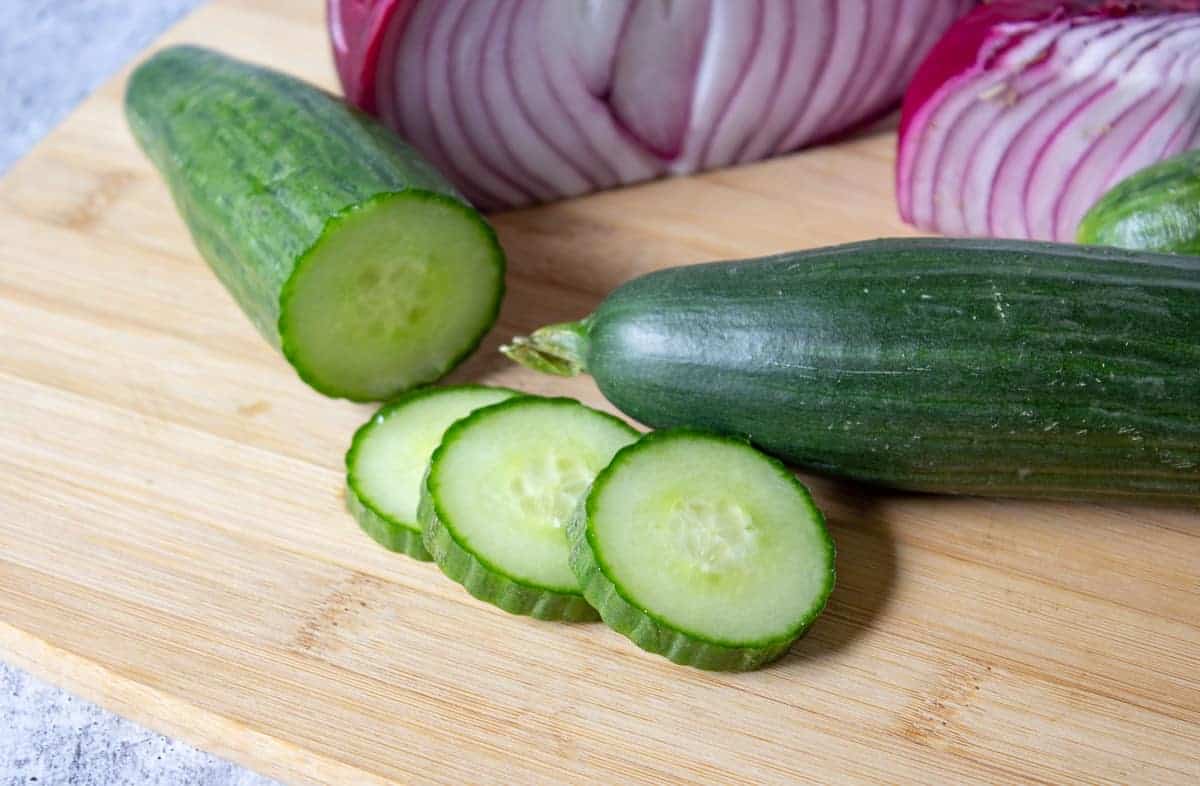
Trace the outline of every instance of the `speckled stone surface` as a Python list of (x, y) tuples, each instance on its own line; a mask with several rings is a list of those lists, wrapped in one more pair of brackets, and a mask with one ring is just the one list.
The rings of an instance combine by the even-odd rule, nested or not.
[(200, 4), (200, 0), (0, 0), (0, 173), (59, 122), (79, 102), (170, 25)]
[[(0, 0), (0, 174), (42, 137), (80, 101), (162, 31), (196, 5), (200, 0)], [(0, 661), (0, 786), (59, 786), (118, 786), (146, 784), (157, 786), (268, 786), (274, 782), (191, 747), (156, 734), (38, 680)]]
[(147, 730), (7, 666), (0, 666), (0, 786), (58, 785), (83, 786), (106, 786), (152, 784), (156, 786), (266, 786), (273, 782), (186, 745)]

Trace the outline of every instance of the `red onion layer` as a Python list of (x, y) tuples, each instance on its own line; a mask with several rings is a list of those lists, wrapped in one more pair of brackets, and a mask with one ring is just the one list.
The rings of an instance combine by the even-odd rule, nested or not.
[(895, 105), (924, 54), (953, 21), (975, 4), (975, 0), (491, 0), (328, 0), (328, 16), (338, 70), (347, 98), (400, 132), (482, 208), (517, 207), (672, 174), (682, 174), (761, 159), (835, 137), (872, 120)]
[(1081, 217), (1111, 186), (1135, 171), (1200, 144), (1200, 0), (1095, 1), (1002, 0), (977, 8), (950, 28), (919, 69), (904, 98), (897, 166), (897, 195), (901, 217), (920, 228), (947, 234), (1072, 241)]

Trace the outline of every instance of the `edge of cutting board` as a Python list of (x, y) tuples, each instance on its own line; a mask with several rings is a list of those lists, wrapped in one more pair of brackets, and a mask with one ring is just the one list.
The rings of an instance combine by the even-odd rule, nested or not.
[[(1129, 779), (1129, 774), (1200, 774), (1194, 652), (1200, 652), (1190, 558), (1200, 518), (1091, 507), (874, 496), (862, 488), (814, 480), (844, 556), (830, 608), (787, 662), (753, 675), (714, 675), (675, 668), (601, 629), (546, 629), (475, 602), (429, 567), (396, 561), (359, 537), (335, 497), (344, 472), (334, 451), (367, 409), (320, 401), (323, 429), (280, 433), (317, 407), (289, 369), (260, 344), (191, 249), (159, 183), (122, 203), (121, 184), (151, 177), (143, 161), (135, 173), (114, 101), (131, 67), (124, 68), (31, 152), (19, 195), (58, 233), (24, 246), (26, 273), (59, 250), (99, 265), (124, 251), (113, 235), (154, 234), (145, 267), (119, 266), (127, 277), (163, 269), (162, 281), (135, 279), (125, 308), (146, 306), (148, 324), (103, 325), (104, 314), (69, 310), (94, 292), (76, 286), (56, 311), (56, 291), (13, 312), (68, 320), (63, 336), (86, 342), (89, 329), (133, 336), (126, 359), (152, 379), (124, 387), (128, 369), (111, 362), (84, 379), (106, 395), (72, 394), (73, 354), (37, 358), (29, 377), (0, 375), (0, 383), (29, 408), (0, 409), (0, 423), (14, 427), (14, 462), (50, 448), (104, 462), (105, 437), (134, 433), (128, 444), (144, 449), (119, 505), (159, 502), (128, 533), (85, 511), (87, 483), (121, 485), (104, 472), (40, 497), (36, 485), (54, 475), (15, 463), (9, 532), (20, 549), (0, 563), (1, 651), (13, 663), (128, 717), (272, 776), (298, 783), (386, 783), (382, 776), (444, 780), (629, 778), (844, 780)], [(515, 264), (503, 330), (577, 313), (617, 282), (656, 266), (860, 239), (860, 233), (913, 234), (896, 218), (889, 181), (892, 136), (881, 135), (763, 164), (630, 189), (501, 216), (496, 221)], [(196, 10), (145, 51), (182, 40), (211, 42), (243, 54), (263, 48), (300, 77), (332, 84), (316, 0), (220, 0)], [(170, 493), (149, 494), (163, 461), (222, 461), (236, 469), (267, 467), (320, 485), (320, 492), (279, 505), (232, 473), (208, 488), (203, 472), (180, 472)], [(591, 382), (536, 379), (497, 358), (497, 334), (457, 376), (576, 396), (605, 407)], [(217, 401), (183, 395), (149, 370), (161, 347), (194, 355), (188, 371), (219, 379)], [(204, 302), (190, 312), (228, 334), (167, 336), (151, 318), (175, 318), (172, 285), (204, 287)], [(285, 581), (293, 592), (280, 607), (289, 624), (262, 630), (288, 639), (254, 638), (259, 602)], [(279, 517), (233, 517), (221, 506), (192, 518), (199, 490)], [(189, 546), (213, 559), (220, 576), (196, 578), (187, 562)], [(307, 675), (324, 692), (289, 703), (291, 683)], [(43, 523), (64, 525), (65, 533), (20, 519), (46, 503), (57, 506)], [(122, 582), (108, 597), (94, 596), (90, 571)], [(26, 426), (21, 415), (60, 417), (70, 430)], [(269, 550), (270, 565), (231, 552), (250, 543)], [(514, 673), (488, 667), (543, 647)], [(485, 646), (458, 646), (467, 617)], [(440, 692), (435, 703), (403, 681), (421, 679)], [(172, 420), (158, 399), (195, 408)], [(418, 643), (424, 659), (394, 657), (409, 641)], [(1064, 556), (1050, 571), (1040, 570), (1042, 553)], [(211, 668), (223, 656), (236, 661), (224, 676)], [(71, 351), (64, 343), (45, 342), (37, 351)], [(187, 623), (204, 617), (203, 641)], [(227, 589), (221, 606), (203, 593)], [(98, 140), (88, 125), (104, 112)], [(261, 401), (240, 397), (245, 383)]]
[[(322, 786), (339, 783), (385, 786), (396, 782), (284, 741), (231, 718), (107, 668), (85, 656), (68, 651), (0, 619), (0, 654), (6, 662), (32, 675), (129, 720), (265, 775), (289, 783)], [(180, 18), (99, 85), (27, 151), (12, 163), (14, 168), (52, 144), (60, 128), (87, 111), (95, 93), (123, 86), (135, 65), (160, 48), (190, 39), (185, 29), (216, 2), (208, 0)], [(229, 0), (225, 5), (240, 5), (239, 0)]]
[(55, 646), (0, 620), (0, 647), (7, 662), (35, 676), (130, 720), (218, 756), (248, 767), (261, 774), (290, 783), (322, 786), (326, 784), (353, 783), (368, 786), (384, 786), (394, 782), (283, 741), (164, 691), (123, 676), (84, 657)]

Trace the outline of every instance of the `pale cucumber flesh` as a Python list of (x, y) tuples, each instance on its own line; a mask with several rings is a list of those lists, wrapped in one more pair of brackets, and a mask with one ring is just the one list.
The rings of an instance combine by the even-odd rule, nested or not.
[(358, 400), (380, 400), (439, 378), (475, 347), (494, 319), (503, 289), (503, 262), (491, 230), (468, 208), (450, 198), (413, 190), (385, 195), (356, 206), (331, 220), (322, 235), (296, 267), (281, 296), (280, 332), (283, 351), (305, 379), (323, 393)]
[(790, 640), (800, 633), (822, 609), (833, 584), (833, 547), (820, 514), (806, 490), (784, 466), (740, 441), (689, 431), (658, 432), (621, 452), (597, 480), (581, 511), (583, 532), (596, 565), (629, 606), (641, 610), (658, 624), (702, 642), (733, 648), (752, 648)]
[(374, 537), (390, 547), (394, 540), (375, 534), (382, 529), (387, 536), (388, 528), (404, 528), (419, 536), (420, 530), (417, 513), (421, 486), (430, 458), (449, 426), (477, 409), (518, 395), (514, 390), (466, 385), (417, 391), (383, 407), (357, 432), (346, 458), (348, 492), (365, 512), (355, 514)]
[(638, 433), (620, 420), (570, 400), (522, 397), (481, 409), (451, 427), (433, 458), (425, 488), (436, 508), (436, 517), (456, 544), (489, 569), (523, 585), (561, 593), (579, 594), (579, 585), (568, 563), (569, 546), (564, 528), (590, 482), (619, 449), (637, 440)]

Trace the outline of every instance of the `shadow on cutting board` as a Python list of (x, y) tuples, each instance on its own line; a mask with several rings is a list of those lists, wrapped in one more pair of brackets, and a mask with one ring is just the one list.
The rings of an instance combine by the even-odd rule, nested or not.
[(848, 482), (814, 478), (801, 474), (801, 480), (810, 487), (818, 504), (825, 513), (828, 527), (837, 547), (836, 584), (825, 610), (805, 635), (795, 643), (789, 653), (767, 669), (786, 668), (798, 662), (827, 657), (851, 645), (862, 635), (871, 629), (888, 604), (897, 576), (897, 556), (894, 538), (881, 501), (886, 492)]

